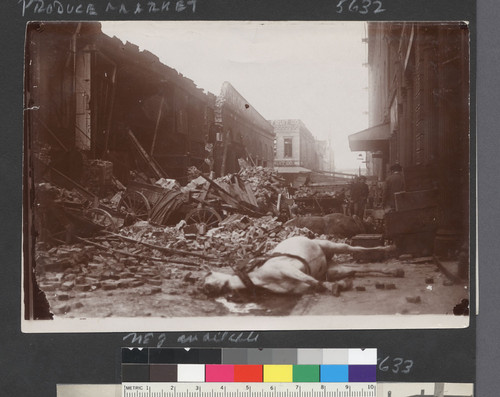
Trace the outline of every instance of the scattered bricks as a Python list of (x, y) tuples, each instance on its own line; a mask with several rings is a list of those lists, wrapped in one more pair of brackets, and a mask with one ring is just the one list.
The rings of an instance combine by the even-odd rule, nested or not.
[(161, 293), (162, 291), (163, 290), (159, 287), (154, 287), (152, 288), (151, 289), (151, 294)]
[(47, 292), (51, 292), (56, 290), (56, 284), (52, 283), (47, 283), (49, 284), (44, 283), (40, 283), (39, 286), (42, 291)]
[(99, 279), (94, 277), (86, 277), (76, 282), (76, 283), (81, 284), (89, 284), (93, 285), (94, 284), (99, 283)]
[(79, 284), (83, 284), (87, 282), (87, 278), (84, 276), (78, 276), (77, 278), (76, 276), (75, 283)]
[(146, 269), (145, 269), (136, 273), (137, 275), (149, 277), (154, 277), (156, 274), (156, 272), (152, 270)]
[(134, 287), (132, 288), (138, 287), (144, 285), (144, 281), (142, 280), (134, 280), (130, 282), (130, 287)]
[(63, 306), (58, 306), (53, 309), (54, 310), (54, 314), (66, 314), (71, 311), (71, 306), (69, 305), (61, 305)]
[(127, 288), (131, 287), (131, 283), (136, 280), (132, 278), (125, 278), (127, 279), (123, 279), (119, 281), (118, 282), (118, 287), (121, 288)]
[(123, 278), (130, 278), (134, 276), (134, 273), (127, 271), (123, 271), (125, 272), (121, 272), (120, 276)]
[(434, 279), (431, 277), (427, 278), (425, 280), (426, 285), (427, 284), (432, 284), (434, 283)]
[(77, 278), (76, 274), (73, 273), (63, 274), (63, 279), (67, 281), (73, 281)]
[(69, 300), (69, 295), (67, 294), (58, 294), (57, 296), (58, 300), (63, 301), (65, 301)]
[(394, 277), (399, 278), (403, 278), (405, 277), (405, 273), (403, 269), (396, 269), (394, 272)]
[(146, 281), (148, 282), (146, 283), (157, 286), (161, 286), (163, 281), (154, 279), (150, 279)]
[(108, 271), (104, 271), (101, 275), (100, 273), (99, 279), (101, 280), (105, 280), (109, 279), (109, 277), (111, 274), (112, 273)]
[(75, 290), (76, 291), (83, 292), (90, 291), (91, 287), (91, 285), (89, 284), (75, 284), (74, 288)]
[(366, 288), (363, 286), (358, 286), (354, 289), (356, 289), (356, 291), (366, 291)]
[(114, 281), (103, 281), (101, 285), (102, 289), (107, 291), (108, 290), (113, 290), (118, 288), (118, 282)]
[(172, 277), (172, 270), (170, 269), (165, 269), (162, 273), (163, 278), (166, 279), (171, 279)]
[(415, 296), (417, 297), (406, 297), (406, 301), (409, 303), (412, 303), (417, 304), (421, 303), (421, 297), (419, 296)]
[(66, 281), (68, 282), (63, 282), (60, 287), (61, 290), (64, 291), (70, 291), (74, 286), (74, 282), (72, 281)]
[(376, 289), (385, 289), (386, 287), (387, 286), (383, 283), (376, 283), (375, 285)]
[(409, 261), (413, 259), (413, 255), (411, 254), (404, 254), (399, 256), (399, 260), (404, 261)]
[(102, 270), (103, 266), (103, 264), (99, 263), (88, 263), (87, 268), (92, 271), (97, 271)]
[(394, 290), (396, 289), (396, 285), (393, 283), (389, 283), (391, 284), (386, 284), (385, 287), (386, 290)]
[(70, 268), (66, 268), (63, 273), (64, 275), (63, 277), (68, 275), (70, 274), (74, 274), (78, 273), (79, 269), (75, 269), (74, 267), (68, 267)]
[(137, 272), (138, 268), (137, 266), (128, 266), (127, 269), (129, 272), (133, 273)]
[(74, 307), (78, 309), (83, 307), (84, 305), (80, 302), (76, 302), (74, 305)]

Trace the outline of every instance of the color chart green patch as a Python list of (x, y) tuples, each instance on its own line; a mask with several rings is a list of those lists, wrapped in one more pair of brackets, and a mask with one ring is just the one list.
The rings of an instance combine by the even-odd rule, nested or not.
[(293, 365), (293, 382), (320, 382), (320, 373), (319, 369), (320, 369), (319, 365)]

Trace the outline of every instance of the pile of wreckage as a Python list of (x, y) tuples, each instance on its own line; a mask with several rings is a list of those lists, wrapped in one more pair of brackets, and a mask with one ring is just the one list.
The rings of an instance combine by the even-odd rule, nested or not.
[[(39, 183), (36, 188), (35, 216), (38, 220), (38, 235), (43, 234), (43, 240), (53, 242), (69, 242), (72, 238), (64, 235), (70, 228), (76, 235), (81, 230), (85, 230), (84, 236), (88, 236), (87, 230), (103, 229), (115, 232), (125, 226), (129, 226), (138, 221), (149, 221), (152, 225), (163, 226), (175, 225), (184, 220), (191, 233), (204, 234), (213, 227), (217, 227), (223, 220), (232, 215), (245, 215), (253, 218), (279, 214), (277, 203), (282, 187), (282, 182), (272, 170), (261, 167), (248, 167), (237, 173), (214, 179), (200, 173), (185, 186), (181, 186), (176, 180), (161, 178), (152, 183), (140, 178), (134, 179), (125, 187), (106, 172), (90, 172), (87, 181), (91, 183), (84, 186), (73, 181), (54, 169), (56, 176), (63, 179), (62, 187), (47, 182)], [(98, 164), (100, 171), (110, 168)], [(104, 199), (101, 193), (108, 192)]]
[(300, 235), (315, 236), (309, 229), (290, 226), (285, 226), (274, 217), (251, 218), (245, 215), (232, 215), (226, 219), (217, 227), (210, 230), (203, 235), (189, 233), (183, 220), (176, 226), (161, 227), (152, 225), (145, 221), (140, 221), (131, 226), (122, 228), (118, 233), (105, 231), (90, 238), (76, 237), (78, 244), (61, 244), (50, 248), (42, 242), (38, 243), (35, 260), (37, 281), (44, 292), (58, 291), (58, 300), (65, 300), (70, 296), (63, 291), (91, 292), (97, 290), (107, 291), (125, 288), (146, 287), (148, 295), (164, 291), (160, 288), (163, 280), (177, 279), (185, 283), (194, 285), (198, 280), (200, 270), (207, 270), (245, 262), (249, 259), (269, 252), (281, 241), (289, 237)]

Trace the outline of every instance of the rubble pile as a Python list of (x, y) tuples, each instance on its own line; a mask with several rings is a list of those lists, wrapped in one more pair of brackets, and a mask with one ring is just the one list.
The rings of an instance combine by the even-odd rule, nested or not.
[(121, 234), (136, 240), (146, 241), (152, 244), (175, 250), (183, 250), (191, 252), (198, 252), (208, 257), (218, 259), (216, 265), (228, 265), (231, 260), (246, 259), (269, 252), (280, 242), (292, 236), (303, 235), (313, 238), (318, 236), (306, 228), (301, 228), (293, 226), (284, 226), (275, 217), (267, 216), (260, 218), (252, 218), (244, 215), (234, 214), (222, 221), (219, 227), (211, 229), (204, 235), (187, 233), (188, 228), (183, 221), (175, 227), (156, 228), (143, 222), (122, 230)]
[(319, 191), (313, 188), (306, 186), (301, 186), (296, 190), (295, 197), (298, 198), (308, 197), (325, 198), (335, 198), (341, 196), (343, 192), (331, 191)]
[[(150, 295), (162, 292), (175, 295), (184, 290), (188, 293), (195, 293), (194, 283), (197, 279), (192, 277), (188, 267), (184, 266), (173, 266), (162, 261), (136, 258), (113, 251), (112, 253), (103, 248), (97, 248), (93, 245), (77, 244), (69, 246), (60, 246), (39, 254), (36, 269), (37, 280), (40, 288), (53, 303), (51, 307), (55, 314), (66, 314), (73, 308), (83, 307), (80, 298), (86, 298), (91, 293), (101, 292), (110, 295), (115, 294), (115, 290), (137, 288), (137, 292), (141, 295)], [(149, 249), (139, 248), (117, 241), (102, 242), (108, 249), (121, 247), (121, 251), (144, 254)], [(168, 285), (163, 284), (164, 279), (171, 281)], [(189, 284), (194, 286), (189, 291)]]
[[(237, 175), (252, 191), (257, 201), (258, 206), (264, 213), (273, 212), (273, 206), (277, 203), (278, 195), (280, 193), (284, 185), (284, 181), (280, 178), (276, 172), (269, 168), (258, 166), (251, 167), (249, 166), (243, 168)], [(217, 182), (224, 182), (228, 183), (234, 175), (227, 175), (214, 180)]]
[[(79, 239), (80, 243), (71, 245), (60, 245), (49, 249), (43, 243), (39, 243), (36, 250), (36, 276), (41, 290), (47, 294), (56, 293), (55, 298), (59, 301), (68, 300), (76, 294), (98, 291), (111, 291), (120, 289), (141, 287), (141, 294), (167, 293), (176, 295), (185, 290), (190, 294), (197, 294), (195, 284), (206, 269), (231, 265), (269, 252), (281, 241), (289, 237), (301, 235), (317, 237), (307, 228), (285, 227), (273, 217), (269, 216), (256, 219), (240, 215), (233, 215), (217, 228), (210, 230), (207, 234), (190, 236), (184, 232), (185, 223), (181, 223), (176, 227), (158, 227), (141, 220), (132, 226), (121, 229), (120, 234), (112, 234), (90, 239)], [(64, 303), (58, 310), (65, 312), (71, 309)]]
[(311, 237), (316, 236), (309, 229), (293, 227), (285, 227), (272, 216), (267, 216), (260, 218), (250, 218), (246, 216), (234, 215), (223, 221), (220, 227), (209, 230), (207, 234), (203, 236), (197, 236), (196, 240), (182, 239), (178, 239), (171, 244), (173, 248), (193, 249), (228, 260), (233, 260), (248, 259), (268, 252), (274, 248), (278, 243), (289, 237), (300, 235), (305, 235)]

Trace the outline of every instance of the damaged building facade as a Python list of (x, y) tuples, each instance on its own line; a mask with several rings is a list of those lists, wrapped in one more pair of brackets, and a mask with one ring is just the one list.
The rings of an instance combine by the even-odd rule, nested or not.
[[(245, 113), (253, 113), (250, 117), (238, 113), (235, 107), (246, 101), (229, 85), (224, 85), (220, 98), (200, 88), (191, 80), (175, 70), (161, 63), (157, 56), (129, 42), (123, 44), (117, 37), (111, 38), (101, 32), (100, 23), (63, 23), (36, 23), (28, 25), (26, 57), (26, 103), (33, 111), (26, 112), (26, 129), (28, 148), (32, 153), (44, 152), (50, 159), (51, 165), (72, 175), (66, 175), (78, 182), (82, 182), (82, 161), (98, 159), (112, 163), (113, 173), (122, 184), (127, 185), (131, 170), (149, 179), (173, 178), (184, 184), (188, 182), (187, 171), (192, 165), (204, 173), (213, 170), (220, 174), (224, 155), (224, 131), (230, 131), (229, 137), (234, 147), (238, 143), (238, 148), (225, 163), (224, 173), (239, 171), (238, 162), (233, 157), (251, 157), (260, 165), (272, 166), (272, 129), (252, 107)], [(222, 118), (215, 122), (216, 105), (219, 104), (218, 113)], [(236, 123), (242, 123), (239, 129), (235, 127)], [(235, 136), (245, 137), (238, 141)]]
[[(388, 23), (368, 22), (368, 48), (369, 90), (369, 128), (348, 137), (351, 151), (367, 151), (367, 172), (383, 182), (389, 173), (390, 164), (400, 164), (403, 169), (407, 192), (435, 191), (435, 196), (421, 196), (421, 206), (437, 206), (436, 221), (439, 234), (448, 235), (468, 241), (469, 171), (469, 30), (465, 23)], [(406, 209), (402, 199), (400, 210)]]
[(275, 134), (271, 125), (229, 82), (224, 82), (220, 94), (217, 98), (215, 109), (215, 120), (220, 129), (220, 135), (218, 140), (224, 142), (219, 147), (218, 163), (217, 170), (220, 175), (226, 174), (226, 170), (238, 170), (238, 159), (245, 159), (252, 165), (272, 168), (274, 158), (273, 147)]

